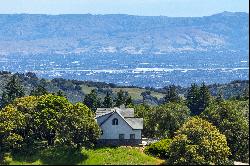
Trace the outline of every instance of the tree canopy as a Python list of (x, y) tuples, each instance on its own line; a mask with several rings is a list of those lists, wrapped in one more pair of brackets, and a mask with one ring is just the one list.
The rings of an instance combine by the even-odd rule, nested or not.
[[(94, 115), (92, 111), (90, 111), (88, 107), (81, 103), (71, 104), (66, 98), (49, 94), (36, 97), (37, 96), (30, 96), (26, 97), (18, 98), (11, 104), (10, 104), (0, 111), (0, 139), (1, 147), (7, 146), (9, 144), (15, 145), (17, 144), (21, 146), (31, 145), (38, 141), (46, 141), (48, 146), (56, 144), (61, 145), (61, 144), (71, 146), (78, 147), (90, 145), (94, 143), (99, 137), (100, 131), (99, 127), (94, 118)], [(11, 142), (15, 141), (16, 144)]]
[(170, 155), (167, 162), (172, 165), (222, 165), (229, 164), (228, 156), (230, 155), (230, 150), (227, 144), (225, 135), (221, 134), (217, 128), (207, 121), (197, 117), (193, 117), (186, 121), (182, 126), (177, 132), (169, 148), (169, 153)]
[[(228, 146), (230, 147), (232, 154), (231, 158), (238, 161), (249, 162), (249, 123), (247, 115), (249, 113), (248, 108), (249, 110), (249, 104), (246, 100), (245, 102), (239, 101), (224, 101), (224, 102), (213, 104), (206, 109), (201, 115), (201, 117), (205, 119), (217, 126), (221, 133), (225, 134), (226, 138), (227, 138)], [(244, 111), (248, 111), (247, 113)]]

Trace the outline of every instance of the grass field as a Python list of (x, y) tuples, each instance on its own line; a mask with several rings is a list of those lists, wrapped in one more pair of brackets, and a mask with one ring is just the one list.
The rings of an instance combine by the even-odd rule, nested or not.
[(103, 147), (105, 148), (87, 149), (83, 149), (80, 151), (70, 149), (60, 148), (52, 148), (43, 150), (35, 153), (31, 155), (22, 153), (13, 154), (12, 161), (9, 165), (45, 165), (49, 164), (50, 165), (54, 164), (59, 165), (57, 164), (78, 165), (119, 165), (123, 164), (128, 165), (159, 165), (164, 163), (164, 161), (147, 155), (143, 153), (140, 149), (132, 147)]
[[(146, 89), (136, 88), (111, 88), (114, 94), (115, 94), (119, 91), (121, 90), (126, 91), (131, 95), (132, 99), (142, 99), (141, 93), (146, 91)], [(85, 85), (81, 85), (83, 93), (88, 94), (90, 93), (92, 89), (96, 89), (93, 87), (89, 87)], [(165, 96), (164, 94), (152, 91), (151, 90), (151, 95), (158, 98), (158, 99), (163, 97)], [(104, 94), (100, 97), (103, 97), (104, 98), (106, 94)]]

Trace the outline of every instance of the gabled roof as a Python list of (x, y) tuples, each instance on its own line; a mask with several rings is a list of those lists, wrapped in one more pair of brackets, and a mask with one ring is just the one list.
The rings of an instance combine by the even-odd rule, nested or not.
[(134, 117), (134, 109), (132, 108), (127, 108), (123, 109), (119, 108), (116, 108), (117, 112), (118, 110), (119, 112), (124, 118), (129, 117)]
[(96, 113), (96, 118), (110, 113), (114, 111), (112, 108), (97, 108)]
[(98, 108), (96, 112), (96, 119), (97, 119), (106, 115), (110, 114), (108, 117), (101, 121), (100, 126), (106, 122), (114, 113), (116, 113), (133, 129), (143, 129), (143, 118), (134, 118), (134, 109), (132, 108), (102, 108)]
[(97, 108), (96, 113), (96, 118), (110, 113), (116, 111), (114, 110), (118, 111), (119, 111), (119, 112), (124, 118), (129, 117), (134, 117), (134, 109), (132, 108), (120, 108), (114, 107), (116, 108)]
[(143, 129), (143, 118), (125, 118), (125, 121), (134, 129)]

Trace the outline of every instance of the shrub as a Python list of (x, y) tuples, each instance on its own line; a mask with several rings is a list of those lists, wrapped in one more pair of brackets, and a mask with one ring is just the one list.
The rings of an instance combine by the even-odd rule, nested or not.
[(171, 139), (163, 139), (159, 141), (151, 144), (145, 148), (144, 152), (147, 154), (149, 154), (157, 157), (164, 158), (168, 158), (169, 156), (169, 146), (172, 141)]
[(10, 153), (1, 153), (0, 151), (0, 165), (9, 165), (12, 161), (12, 157)]
[(197, 117), (193, 117), (188, 120), (176, 133), (176, 135), (173, 139), (172, 143), (170, 144), (169, 151), (170, 156), (168, 160), (167, 159), (168, 164), (176, 165), (210, 165), (229, 164), (228, 156), (230, 155), (230, 150), (227, 144), (225, 135), (221, 134), (217, 128), (207, 121)]

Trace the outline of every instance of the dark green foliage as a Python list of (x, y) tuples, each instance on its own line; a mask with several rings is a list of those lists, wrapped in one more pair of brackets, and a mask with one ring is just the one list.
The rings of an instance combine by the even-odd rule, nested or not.
[(248, 108), (249, 110), (249, 105), (248, 101), (226, 101), (217, 104), (213, 104), (206, 109), (201, 115), (202, 118), (206, 119), (214, 125), (217, 126), (220, 131), (225, 135), (227, 139), (228, 145), (230, 147), (232, 155), (231, 158), (237, 161), (248, 162), (249, 162), (249, 123), (248, 119), (249, 113)]
[(193, 115), (198, 115), (204, 111), (207, 106), (209, 106), (209, 105), (211, 101), (211, 96), (207, 86), (206, 87), (205, 83), (202, 83), (201, 87), (199, 87), (195, 84), (192, 84), (190, 89), (188, 91), (187, 97), (186, 102), (187, 100), (187, 105), (191, 111)]
[(131, 105), (129, 106), (133, 105), (132, 97), (130, 96), (129, 96), (126, 101), (125, 104), (125, 106), (128, 106)]
[(94, 112), (95, 112), (97, 108), (101, 106), (101, 102), (99, 97), (98, 99), (97, 92), (94, 88), (92, 91), (91, 89), (91, 93), (86, 95), (84, 99), (83, 103), (87, 106)]
[(115, 106), (119, 107), (120, 106), (124, 104), (125, 105), (126, 100), (127, 96), (125, 95), (127, 95), (124, 91), (120, 90), (121, 91), (117, 92), (117, 96), (115, 100)]
[(17, 75), (13, 75), (10, 79), (10, 80), (5, 87), (4, 90), (1, 101), (1, 106), (2, 108), (13, 101), (15, 99), (19, 97), (21, 97), (25, 95), (24, 90)]
[(12, 161), (12, 157), (10, 153), (2, 153), (0, 150), (0, 165), (9, 165)]
[(65, 97), (66, 99), (66, 96), (62, 90), (60, 90), (55, 94), (58, 96)]
[(121, 89), (120, 90), (119, 92), (118, 90), (115, 101), (115, 106), (118, 107), (122, 105), (123, 105), (127, 106), (132, 104), (132, 100), (131, 96), (129, 96), (128, 92), (126, 92)]
[(172, 141), (171, 139), (163, 139), (159, 141), (158, 141), (147, 146), (146, 147), (144, 151), (147, 154), (162, 158), (167, 159), (168, 159), (169, 155), (170, 155), (169, 152), (169, 147)]
[(107, 92), (103, 102), (103, 107), (106, 108), (112, 108), (113, 106), (113, 100), (111, 95), (110, 92)]
[(45, 87), (41, 84), (39, 85), (31, 91), (30, 95), (33, 96), (41, 96), (47, 94), (48, 94), (48, 92)]
[(180, 102), (181, 99), (180, 98), (177, 92), (177, 89), (175, 85), (170, 85), (167, 89), (166, 95), (164, 99), (165, 99), (165, 103), (174, 102)]
[(204, 111), (206, 107), (208, 107), (211, 101), (211, 96), (207, 86), (206, 87), (205, 83), (202, 83), (202, 84), (199, 90), (199, 111), (198, 115), (199, 114)]
[(161, 105), (162, 106), (151, 107), (143, 105), (137, 105), (133, 108), (135, 108), (135, 116), (138, 117), (144, 118), (144, 127), (142, 131), (142, 133), (145, 137), (152, 138), (161, 138), (172, 137), (174, 133), (185, 121), (189, 116), (190, 118), (190, 111), (184, 103), (167, 103), (169, 104)]
[(216, 102), (219, 103), (224, 101), (224, 99), (222, 91), (219, 91), (215, 99)]
[(188, 90), (187, 99), (186, 98), (187, 102), (187, 105), (189, 109), (190, 109), (192, 113), (196, 114), (196, 113), (199, 109), (199, 87), (195, 84), (191, 84), (191, 88)]
[(170, 144), (169, 151), (170, 156), (167, 161), (167, 164), (174, 165), (225, 165), (229, 164), (228, 156), (230, 155), (230, 150), (227, 144), (225, 135), (221, 134), (217, 128), (207, 121), (197, 117), (193, 117), (183, 124), (181, 128), (176, 132), (176, 136), (173, 139), (172, 143)]

